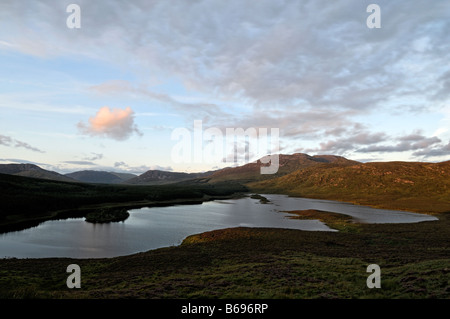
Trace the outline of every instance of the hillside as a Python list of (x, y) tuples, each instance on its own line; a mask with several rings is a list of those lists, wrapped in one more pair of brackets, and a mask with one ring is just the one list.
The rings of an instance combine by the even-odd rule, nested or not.
[(57, 181), (74, 182), (74, 179), (70, 178), (70, 177), (59, 174), (59, 173), (43, 169), (36, 165), (32, 164), (0, 164), (0, 174), (4, 174), (36, 178), (51, 180)]
[(126, 184), (141, 185), (160, 185), (164, 184), (175, 183), (204, 177), (209, 176), (213, 172), (197, 173), (193, 173), (173, 172), (157, 170), (150, 170), (136, 177), (129, 179), (125, 181)]
[(325, 163), (328, 164), (351, 165), (357, 164), (360, 162), (349, 160), (343, 157), (331, 155), (318, 155), (312, 156), (301, 153), (296, 153), (291, 155), (279, 154), (279, 168), (277, 174), (261, 174), (260, 169), (263, 166), (267, 166), (267, 164), (263, 164), (260, 160), (237, 167), (221, 169), (208, 177), (209, 182), (226, 181), (231, 181), (229, 180), (238, 181), (244, 183), (263, 180), (267, 180), (286, 175), (300, 169), (309, 167)]
[(132, 174), (124, 174), (111, 172), (101, 171), (87, 170), (79, 171), (67, 174), (65, 176), (78, 181), (86, 183), (97, 183), (112, 184), (116, 184), (121, 183), (129, 179), (136, 177), (136, 175)]
[(303, 168), (281, 177), (263, 181), (250, 182), (246, 184), (252, 191), (282, 193), (296, 196), (336, 200), (350, 201), (358, 204), (371, 205), (394, 209), (404, 209), (425, 212), (433, 212), (450, 211), (450, 161), (439, 163), (404, 162), (385, 162), (359, 163), (354, 165), (330, 164), (322, 164)]
[[(194, 187), (212, 186), (220, 184), (239, 189), (243, 185), (252, 192), (263, 193), (281, 193), (295, 196), (345, 201), (391, 209), (401, 209), (420, 212), (437, 212), (450, 211), (450, 161), (439, 163), (407, 162), (384, 162), (362, 163), (331, 155), (311, 155), (297, 153), (290, 155), (279, 154), (279, 168), (278, 173), (265, 175), (260, 173), (261, 160), (241, 166), (202, 173), (169, 172), (158, 170), (150, 170), (139, 176), (123, 181), (128, 176), (107, 172), (85, 171), (72, 173), (64, 176), (55, 172), (47, 171), (33, 164), (8, 164), (0, 165), (0, 173), (51, 180), (90, 183), (119, 184), (125, 186), (157, 186), (172, 185), (188, 189)], [(42, 201), (40, 189), (13, 189), (14, 194), (23, 194), (21, 201), (30, 204), (29, 208), (36, 210), (36, 204)], [(100, 197), (106, 196), (112, 201), (124, 201), (114, 189), (102, 189)], [(86, 191), (90, 196), (74, 194), (81, 197), (74, 201), (90, 199), (93, 189)], [(138, 188), (132, 190), (127, 188), (128, 196), (144, 191)], [(24, 181), (24, 185), (31, 185), (30, 181)], [(58, 197), (53, 198), (58, 202), (62, 199)]]

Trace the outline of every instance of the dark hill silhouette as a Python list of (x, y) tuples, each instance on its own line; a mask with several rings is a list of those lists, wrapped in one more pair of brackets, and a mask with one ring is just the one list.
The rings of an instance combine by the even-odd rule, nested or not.
[(110, 172), (102, 171), (86, 170), (82, 170), (84, 171), (79, 171), (71, 173), (64, 175), (81, 182), (88, 183), (116, 184), (121, 183), (131, 178), (136, 177), (137, 176), (133, 174), (129, 174)]
[(158, 185), (165, 184), (174, 183), (191, 180), (208, 176), (214, 172), (196, 173), (173, 172), (158, 170), (150, 170), (138, 176), (125, 181), (124, 183), (128, 184), (141, 185)]
[(59, 181), (74, 182), (75, 180), (69, 177), (65, 176), (53, 171), (46, 170), (34, 164), (30, 164), (26, 163), (27, 164), (0, 164), (0, 173), (4, 174), (21, 176), (26, 177), (38, 178)]

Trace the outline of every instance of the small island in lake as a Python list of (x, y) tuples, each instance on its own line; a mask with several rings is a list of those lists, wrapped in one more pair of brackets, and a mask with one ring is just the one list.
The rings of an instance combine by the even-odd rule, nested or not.
[(96, 210), (98, 211), (88, 213), (85, 220), (86, 222), (95, 223), (102, 223), (117, 222), (126, 220), (129, 216), (130, 215), (128, 211), (126, 209), (122, 208), (103, 208), (99, 210)]
[(269, 200), (265, 197), (258, 194), (254, 194), (250, 196), (250, 198), (255, 199), (259, 199), (260, 201), (260, 203), (265, 204), (270, 202), (270, 200)]

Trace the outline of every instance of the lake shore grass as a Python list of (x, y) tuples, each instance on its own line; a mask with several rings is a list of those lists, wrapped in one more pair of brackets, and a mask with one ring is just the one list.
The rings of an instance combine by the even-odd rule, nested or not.
[(359, 224), (354, 222), (352, 217), (341, 213), (337, 213), (326, 211), (311, 209), (306, 210), (300, 210), (282, 211), (282, 212), (295, 215), (296, 216), (288, 216), (292, 219), (309, 220), (319, 220), (325, 224), (329, 227), (336, 230), (346, 232), (355, 232), (359, 231)]

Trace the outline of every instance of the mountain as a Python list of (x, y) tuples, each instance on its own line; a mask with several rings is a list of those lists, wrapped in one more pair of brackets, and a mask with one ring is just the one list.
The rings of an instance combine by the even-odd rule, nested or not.
[(56, 172), (43, 169), (36, 165), (32, 164), (0, 164), (0, 173), (4, 174), (28, 177), (45, 179), (57, 181), (74, 182), (74, 179), (60, 174)]
[(134, 174), (120, 173), (101, 171), (87, 170), (79, 171), (67, 174), (64, 175), (70, 178), (80, 182), (89, 183), (116, 184), (121, 183), (129, 179), (136, 177)]
[(273, 174), (261, 174), (261, 167), (269, 165), (261, 163), (261, 160), (236, 167), (226, 168), (219, 170), (209, 176), (208, 175), (209, 182), (228, 181), (238, 181), (244, 183), (271, 179), (289, 174), (299, 169), (317, 165), (325, 163), (329, 164), (350, 165), (358, 164), (360, 162), (349, 160), (341, 156), (327, 155), (318, 155), (312, 156), (301, 153), (294, 153), (296, 154), (288, 155), (282, 154), (278, 155), (279, 161), (279, 167), (277, 173)]
[(279, 155), (279, 171), (275, 174), (261, 174), (260, 169), (263, 165), (260, 160), (240, 166), (202, 173), (188, 173), (151, 170), (127, 180), (128, 175), (106, 172), (85, 171), (72, 173), (66, 176), (50, 171), (45, 170), (33, 164), (0, 164), (0, 173), (28, 177), (43, 178), (49, 180), (107, 184), (114, 183), (137, 185), (162, 185), (176, 183), (183, 187), (227, 185), (231, 187), (243, 186), (249, 191), (259, 193), (279, 193), (295, 196), (352, 202), (356, 204), (376, 206), (381, 208), (398, 209), (425, 212), (433, 212), (450, 211), (450, 161), (438, 163), (412, 162), (379, 162), (363, 163), (332, 155), (311, 155), (297, 153), (290, 155)]
[(129, 173), (122, 173), (114, 172), (110, 172), (110, 173), (115, 175), (119, 177), (122, 181), (125, 181), (135, 177), (137, 177), (137, 175)]
[(340, 161), (304, 167), (285, 175), (271, 179), (250, 182), (245, 185), (255, 192), (280, 193), (304, 197), (348, 201), (359, 204), (402, 209), (408, 209), (425, 212), (434, 211), (448, 211), (450, 206), (450, 161), (438, 163), (408, 162), (377, 162), (352, 164), (348, 165)]
[(158, 170), (150, 170), (136, 177), (127, 180), (123, 183), (129, 184), (140, 185), (159, 185), (179, 182), (191, 180), (205, 177), (210, 175), (214, 172), (195, 173), (173, 172)]
[(290, 155), (279, 154), (279, 171), (275, 174), (269, 174), (265, 175), (260, 173), (260, 168), (267, 164), (262, 164), (260, 160), (237, 167), (233, 167), (212, 171), (196, 173), (173, 172), (158, 170), (150, 170), (138, 176), (131, 174), (89, 170), (79, 171), (63, 175), (59, 174), (55, 172), (47, 171), (33, 164), (6, 164), (0, 165), (0, 173), (19, 175), (29, 177), (50, 179), (60, 181), (76, 181), (85, 183), (118, 184), (120, 183), (138, 185), (159, 185), (191, 181), (198, 183), (214, 183), (228, 181), (243, 183), (268, 179), (282, 176), (301, 168), (324, 163), (338, 163), (344, 165), (348, 165), (358, 163), (339, 156), (327, 155), (322, 155), (310, 156), (306, 154), (297, 153)]
[(331, 163), (343, 165), (352, 165), (360, 163), (340, 156), (328, 155), (322, 155), (310, 156), (306, 154), (298, 153), (290, 155), (279, 154), (279, 168), (277, 174), (261, 174), (260, 170), (262, 166), (269, 166), (264, 164), (260, 160), (237, 167), (230, 167), (214, 171), (210, 171), (202, 173), (192, 173), (172, 172), (157, 170), (150, 170), (139, 176), (126, 181), (127, 184), (132, 184), (153, 185), (184, 182), (193, 183), (205, 183), (234, 182), (245, 183), (274, 178), (288, 174), (302, 168), (325, 163)]

